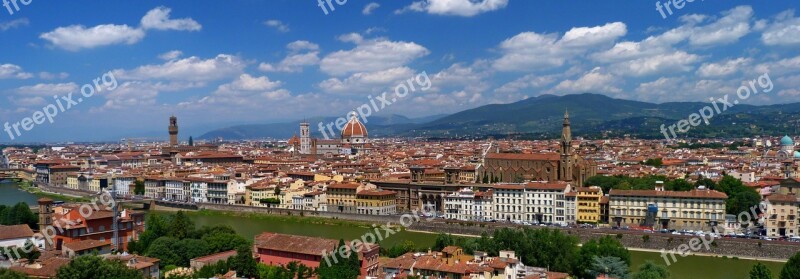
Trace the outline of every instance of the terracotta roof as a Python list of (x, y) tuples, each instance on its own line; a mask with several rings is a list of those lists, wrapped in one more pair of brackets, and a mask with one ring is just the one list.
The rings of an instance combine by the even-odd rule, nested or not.
[(486, 156), (487, 159), (517, 160), (521, 160), (544, 161), (557, 161), (560, 159), (560, 155), (557, 153), (551, 153), (529, 154), (505, 153), (491, 153)]
[(33, 232), (27, 224), (23, 224), (19, 225), (5, 226), (0, 226), (0, 240), (16, 239), (21, 238), (29, 238), (33, 236)]
[(325, 251), (329, 252), (335, 248), (338, 243), (337, 240), (320, 238), (280, 234), (267, 232), (255, 237), (255, 246), (259, 249), (266, 249), (278, 251), (299, 253), (301, 254), (322, 256)]
[(367, 137), (368, 135), (366, 127), (361, 123), (354, 114), (342, 130), (341, 137)]
[(212, 263), (210, 264), (216, 263), (220, 261), (226, 260), (231, 257), (236, 255), (238, 251), (234, 250), (229, 250), (231, 251), (227, 251), (213, 254), (205, 256), (192, 259), (191, 260), (191, 261), (207, 263)]
[(110, 246), (111, 244), (107, 242), (103, 241), (93, 240), (83, 240), (77, 242), (65, 243), (63, 246), (68, 249), (76, 252), (91, 249), (97, 248), (105, 246)]
[(781, 202), (798, 203), (798, 198), (794, 195), (774, 194), (773, 194), (765, 198), (771, 202)]
[(357, 189), (360, 185), (361, 184), (353, 183), (337, 183), (328, 186), (328, 189)]

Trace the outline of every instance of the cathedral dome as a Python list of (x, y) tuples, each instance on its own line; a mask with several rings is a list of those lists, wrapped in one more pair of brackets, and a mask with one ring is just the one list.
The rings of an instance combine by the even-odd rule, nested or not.
[(342, 131), (342, 138), (361, 137), (366, 138), (368, 134), (366, 128), (358, 119), (357, 114), (353, 113), (350, 119), (344, 127)]
[(800, 159), (800, 152), (796, 151), (794, 153), (794, 158)]
[(781, 145), (786, 146), (793, 146), (794, 144), (793, 140), (787, 135), (783, 137), (780, 142), (781, 142)]

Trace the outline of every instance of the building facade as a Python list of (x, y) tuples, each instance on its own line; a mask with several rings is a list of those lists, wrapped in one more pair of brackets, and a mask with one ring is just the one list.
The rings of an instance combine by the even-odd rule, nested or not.
[(620, 190), (612, 189), (609, 194), (609, 213), (612, 226), (646, 227), (656, 229), (682, 229), (710, 231), (712, 227), (725, 222), (725, 201), (728, 197), (724, 193), (713, 190), (699, 189), (688, 191), (634, 190)]

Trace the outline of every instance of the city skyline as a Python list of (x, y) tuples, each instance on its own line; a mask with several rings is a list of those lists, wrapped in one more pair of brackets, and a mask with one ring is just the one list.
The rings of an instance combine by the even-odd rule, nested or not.
[[(544, 94), (562, 95), (589, 92), (620, 98), (652, 102), (705, 101), (735, 92), (744, 82), (768, 72), (774, 78), (775, 90), (746, 100), (751, 105), (798, 102), (799, 68), (796, 38), (800, 22), (789, 0), (754, 6), (741, 1), (719, 3), (693, 2), (663, 14), (665, 2), (638, 2), (616, 7), (600, 3), (585, 3), (565, 11), (563, 5), (498, 0), (477, 4), (457, 0), (451, 7), (436, 1), (385, 3), (362, 1), (334, 5), (278, 1), (270, 2), (205, 3), (200, 7), (183, 3), (141, 2), (136, 5), (122, 2), (65, 4), (32, 2), (9, 7), (0, 17), (0, 34), (5, 54), (0, 78), (6, 101), (0, 108), (0, 118), (13, 124), (54, 101), (52, 95), (65, 96), (109, 72), (119, 80), (118, 88), (88, 98), (50, 123), (37, 127), (13, 142), (56, 141), (63, 136), (75, 140), (108, 140), (154, 134), (170, 114), (180, 115), (185, 131), (204, 132), (227, 125), (292, 121), (308, 117), (343, 115), (420, 73), (430, 74), (430, 89), (394, 103), (378, 115), (398, 114), (418, 117), (455, 112), (495, 103), (509, 103)], [(54, 10), (75, 16), (49, 17)], [(567, 19), (559, 15), (565, 12), (575, 13)]]

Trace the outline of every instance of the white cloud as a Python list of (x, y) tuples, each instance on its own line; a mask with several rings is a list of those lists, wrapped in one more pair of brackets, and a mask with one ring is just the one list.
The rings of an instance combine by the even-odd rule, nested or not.
[(157, 103), (157, 96), (163, 92), (176, 92), (196, 88), (204, 87), (206, 83), (198, 82), (170, 82), (128, 81), (119, 85), (118, 88), (103, 95), (107, 101), (102, 106), (90, 109), (90, 112), (95, 112), (111, 111), (129, 109), (133, 107), (143, 111), (152, 111), (156, 109)]
[(797, 57), (787, 58), (775, 61), (766, 62), (756, 65), (754, 69), (760, 74), (767, 73), (774, 75), (781, 75), (791, 73), (800, 72), (800, 56), (795, 56)]
[(703, 46), (729, 44), (737, 41), (742, 37), (746, 35), (750, 32), (750, 22), (754, 12), (750, 6), (739, 6), (727, 11), (723, 12), (723, 17), (716, 21), (705, 26), (700, 26), (693, 29), (689, 39), (689, 43), (696, 46)]
[(281, 86), (281, 82), (277, 81), (271, 81), (268, 77), (264, 76), (258, 77), (253, 77), (248, 74), (241, 74), (239, 78), (230, 83), (226, 84), (220, 85), (217, 92), (249, 91), (265, 91), (274, 89)]
[(27, 79), (33, 77), (33, 74), (23, 71), (22, 67), (12, 64), (0, 64), (0, 79)]
[(290, 43), (286, 46), (289, 51), (289, 55), (280, 62), (276, 64), (262, 63), (259, 66), (259, 70), (267, 72), (302, 72), (303, 67), (315, 65), (319, 64), (319, 45), (306, 41), (297, 41)]
[(141, 19), (141, 27), (137, 28), (126, 25), (108, 24), (99, 25), (92, 27), (88, 27), (81, 25), (74, 25), (63, 27), (59, 27), (52, 31), (42, 34), (38, 37), (49, 42), (54, 46), (71, 51), (77, 51), (83, 49), (89, 49), (104, 46), (120, 44), (126, 44), (131, 45), (139, 42), (146, 36), (146, 31), (151, 29), (158, 30), (166, 30), (199, 31), (202, 27), (200, 24), (190, 18), (178, 19), (169, 19), (170, 9), (162, 6), (151, 10)]
[(268, 20), (264, 22), (265, 25), (273, 28), (280, 32), (284, 33), (290, 31), (288, 24), (284, 24), (281, 20)]
[(130, 70), (118, 69), (114, 71), (115, 76), (120, 79), (135, 80), (172, 80), (195, 81), (211, 81), (239, 75), (245, 67), (246, 63), (236, 56), (225, 54), (220, 54), (214, 58), (204, 60), (194, 56), (182, 59), (168, 61), (160, 65), (146, 65)]
[(336, 78), (332, 78), (321, 82), (319, 86), (324, 92), (347, 93), (370, 92), (377, 92), (388, 88), (404, 80), (414, 77), (415, 71), (407, 67), (398, 67), (381, 71), (362, 73), (356, 73), (343, 80)]
[(46, 80), (59, 79), (64, 79), (70, 76), (69, 75), (69, 74), (64, 72), (56, 73), (44, 72), (40, 72), (39, 74), (39, 78), (42, 79)]
[(43, 83), (30, 86), (25, 86), (17, 88), (15, 92), (21, 95), (32, 96), (39, 96), (50, 97), (56, 95), (62, 95), (78, 91), (78, 85), (72, 81), (68, 83)]
[(510, 93), (519, 92), (528, 89), (539, 89), (551, 84), (555, 82), (558, 78), (554, 75), (545, 75), (529, 74), (515, 80), (505, 84), (495, 90), (495, 92), (504, 93)]
[(565, 80), (556, 85), (552, 92), (561, 95), (571, 93), (585, 93), (589, 92), (594, 93), (619, 93), (623, 91), (616, 85), (621, 81), (619, 79), (610, 74), (606, 73), (600, 68), (598, 67), (575, 80)]
[(600, 46), (612, 43), (627, 33), (626, 24), (619, 22), (613, 22), (602, 26), (588, 27), (576, 27), (571, 29), (560, 38), (555, 34), (541, 34), (533, 32), (525, 32), (508, 39), (501, 43), (500, 48), (503, 56), (494, 62), (494, 68), (503, 71), (528, 71), (534, 68), (544, 69), (562, 66), (569, 59)]
[(183, 52), (179, 50), (173, 50), (162, 54), (158, 56), (160, 59), (170, 61), (168, 60), (173, 60), (182, 56), (183, 54)]
[(628, 76), (643, 76), (659, 74), (666, 74), (691, 71), (694, 67), (694, 64), (700, 61), (701, 57), (697, 55), (688, 53), (681, 51), (675, 51), (675, 52), (644, 57), (626, 61), (611, 65), (611, 69), (616, 73)]
[(732, 59), (721, 61), (718, 63), (705, 63), (698, 69), (697, 74), (701, 77), (719, 77), (726, 76), (730, 75), (739, 71), (739, 69), (749, 64), (753, 59), (741, 57), (743, 58)]
[(414, 2), (412, 4), (400, 10), (394, 12), (398, 14), (408, 11), (425, 12), (431, 14), (469, 17), (483, 13), (498, 10), (506, 7), (508, 3), (508, 0), (424, 0), (420, 1)]
[(198, 31), (202, 29), (202, 26), (197, 22), (190, 18), (176, 19), (170, 19), (171, 9), (163, 6), (149, 10), (141, 20), (141, 25), (143, 29), (169, 30), (188, 31)]
[(365, 15), (371, 15), (374, 10), (380, 7), (380, 4), (379, 4), (375, 2), (372, 2), (368, 4), (363, 8), (362, 13)]
[(0, 22), (0, 31), (6, 31), (10, 29), (13, 29), (18, 28), (24, 26), (28, 26), (30, 23), (28, 19), (26, 18), (20, 18), (15, 20)]
[(82, 25), (75, 25), (64, 27), (59, 27), (52, 31), (40, 35), (40, 38), (48, 41), (55, 46), (72, 51), (76, 51), (82, 49), (88, 49), (103, 46), (118, 44), (135, 44), (145, 37), (145, 32), (140, 29), (130, 27), (127, 25), (120, 25), (106, 24), (88, 28)]
[(772, 23), (765, 27), (766, 28), (761, 37), (764, 44), (769, 46), (780, 45), (796, 45), (800, 44), (800, 17), (794, 17), (794, 10), (787, 10), (777, 15), (775, 19)]
[(366, 40), (359, 42), (355, 48), (350, 50), (342, 50), (334, 52), (328, 55), (321, 60), (321, 70), (332, 75), (345, 75), (351, 73), (380, 71), (403, 66), (418, 58), (428, 55), (430, 52), (424, 47), (413, 42), (394, 41), (390, 41), (383, 39), (376, 39), (374, 40)]
[(43, 97), (37, 97), (10, 97), (9, 98), (15, 105), (25, 107), (39, 106), (43, 105), (47, 102), (46, 101)]

